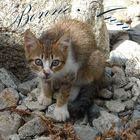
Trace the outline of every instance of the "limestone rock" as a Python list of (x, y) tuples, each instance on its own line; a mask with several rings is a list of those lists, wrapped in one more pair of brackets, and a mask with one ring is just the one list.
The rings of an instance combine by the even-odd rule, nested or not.
[(3, 90), (0, 95), (0, 109), (2, 109), (6, 107), (15, 106), (17, 105), (19, 99), (19, 95), (17, 91), (15, 89), (11, 88), (7, 88)]
[(51, 140), (51, 138), (49, 137), (42, 136), (40, 137), (33, 139), (35, 140)]
[(76, 132), (76, 134), (78, 134), (79, 135), (81, 139), (86, 140), (91, 140), (95, 139), (95, 138), (99, 132), (97, 129), (82, 125), (76, 125), (74, 128)]
[(103, 98), (106, 99), (111, 99), (113, 95), (114, 94), (110, 91), (106, 89), (102, 89), (99, 94), (98, 96)]
[(37, 117), (38, 118), (35, 118), (30, 121), (29, 121), (23, 125), (23, 126), (18, 129), (18, 133), (20, 138), (22, 139), (26, 139), (26, 137), (28, 137), (38, 135), (46, 131), (47, 131), (46, 123), (44, 121)]
[(4, 112), (0, 112), (0, 134), (1, 134), (5, 137), (10, 135), (13, 134), (17, 133), (17, 131), (21, 124), (21, 120), (22, 120), (20, 116), (14, 113), (13, 113), (6, 111)]
[(127, 100), (128, 94), (124, 89), (125, 88), (116, 88), (118, 89), (114, 89), (113, 98), (113, 99), (124, 100), (122, 101)]
[(121, 68), (117, 67), (113, 67), (112, 70), (114, 74), (112, 77), (112, 83), (115, 89), (116, 88), (120, 88), (126, 85), (127, 85), (128, 82), (126, 76), (125, 78), (125, 73), (124, 72)]
[(30, 92), (35, 88), (37, 87), (38, 83), (39, 83), (38, 78), (34, 78), (36, 79), (33, 79), (29, 81), (24, 82), (18, 85), (18, 89), (22, 94), (26, 95)]
[(109, 59), (112, 64), (123, 65), (125, 65), (128, 60), (138, 58), (140, 61), (140, 45), (135, 42), (128, 40), (126, 40), (118, 46), (115, 50), (111, 51)]
[(25, 104), (27, 107), (29, 109), (33, 111), (36, 110), (43, 110), (47, 107), (46, 106), (40, 105), (38, 101), (33, 101), (29, 102)]
[(101, 116), (98, 118), (93, 120), (93, 126), (99, 130), (99, 131), (103, 133), (107, 130), (112, 126), (112, 123), (115, 123), (116, 126), (115, 129), (117, 131), (121, 128), (120, 125), (121, 127), (120, 123), (120, 119), (116, 116), (105, 111), (101, 111)]
[(124, 110), (125, 108), (124, 104), (119, 101), (113, 100), (111, 101), (106, 101), (105, 103), (106, 107), (110, 110), (109, 111), (115, 112), (119, 112)]
[(133, 114), (132, 115), (132, 120), (134, 121), (135, 120), (139, 120), (140, 118), (140, 112), (138, 110), (134, 110)]
[(5, 86), (1, 81), (0, 79), (0, 93), (4, 90)]
[[(138, 59), (139, 58), (134, 58), (136, 59), (130, 59), (130, 60), (126, 62), (126, 66), (125, 70), (126, 76), (133, 77), (135, 77), (140, 78), (140, 63)], [(138, 55), (139, 57), (139, 54)]]
[(0, 71), (0, 79), (3, 83), (4, 85), (5, 83), (6, 87), (16, 88), (14, 89), (16, 89), (20, 82), (19, 81), (12, 73), (3, 68), (1, 68)]

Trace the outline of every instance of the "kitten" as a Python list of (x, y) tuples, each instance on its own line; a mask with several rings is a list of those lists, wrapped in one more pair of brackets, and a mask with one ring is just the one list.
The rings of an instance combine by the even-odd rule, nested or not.
[(96, 46), (95, 36), (92, 29), (93, 27), (87, 24), (80, 21), (74, 20), (64, 20), (59, 22), (55, 24), (49, 29), (41, 35), (41, 36), (38, 40), (35, 36), (29, 29), (25, 31), (24, 38), (24, 43), (25, 55), (30, 67), (32, 71), (38, 74), (38, 76), (42, 78), (42, 91), (38, 99), (39, 103), (47, 106), (52, 103), (52, 96), (56, 89), (59, 91), (57, 99), (56, 106), (54, 111), (54, 115), (58, 121), (64, 121), (69, 118), (68, 101), (74, 101), (77, 97), (79, 93), (81, 86), (91, 83), (93, 81), (99, 81), (102, 77), (105, 65), (105, 60), (104, 53), (99, 50)]

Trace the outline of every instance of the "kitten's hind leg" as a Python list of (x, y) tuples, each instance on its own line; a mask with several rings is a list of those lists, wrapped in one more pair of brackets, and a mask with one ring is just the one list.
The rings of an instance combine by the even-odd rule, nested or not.
[(52, 97), (53, 93), (52, 92), (51, 83), (49, 82), (45, 82), (45, 80), (42, 80), (41, 83), (41, 93), (38, 98), (38, 102), (43, 105), (47, 106), (51, 104), (52, 102)]

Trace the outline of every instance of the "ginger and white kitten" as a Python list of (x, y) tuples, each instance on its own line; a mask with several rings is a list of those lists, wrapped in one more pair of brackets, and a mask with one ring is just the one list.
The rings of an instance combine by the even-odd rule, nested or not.
[(81, 86), (89, 83), (93, 81), (99, 81), (102, 77), (104, 69), (105, 64), (105, 60), (104, 53), (97, 49), (96, 44), (95, 37), (91, 26), (85, 23), (76, 20), (72, 20), (64, 20), (59, 22), (55, 24), (51, 27), (47, 31), (43, 33), (39, 39), (35, 37), (35, 36), (29, 29), (25, 31), (24, 40), (25, 46), (24, 46), (26, 58), (33, 72), (37, 73), (42, 79), (42, 91), (38, 99), (39, 103), (47, 106), (52, 103), (52, 96), (55, 91), (56, 85), (59, 92), (56, 105), (54, 112), (56, 119), (60, 121), (64, 121), (69, 118), (69, 114), (67, 106), (68, 102), (75, 100), (78, 95)]

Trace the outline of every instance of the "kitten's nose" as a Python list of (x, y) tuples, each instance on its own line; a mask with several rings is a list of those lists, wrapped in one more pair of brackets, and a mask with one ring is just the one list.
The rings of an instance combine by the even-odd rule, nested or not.
[(51, 74), (50, 73), (44, 70), (43, 72), (46, 78), (49, 78), (47, 77)]

